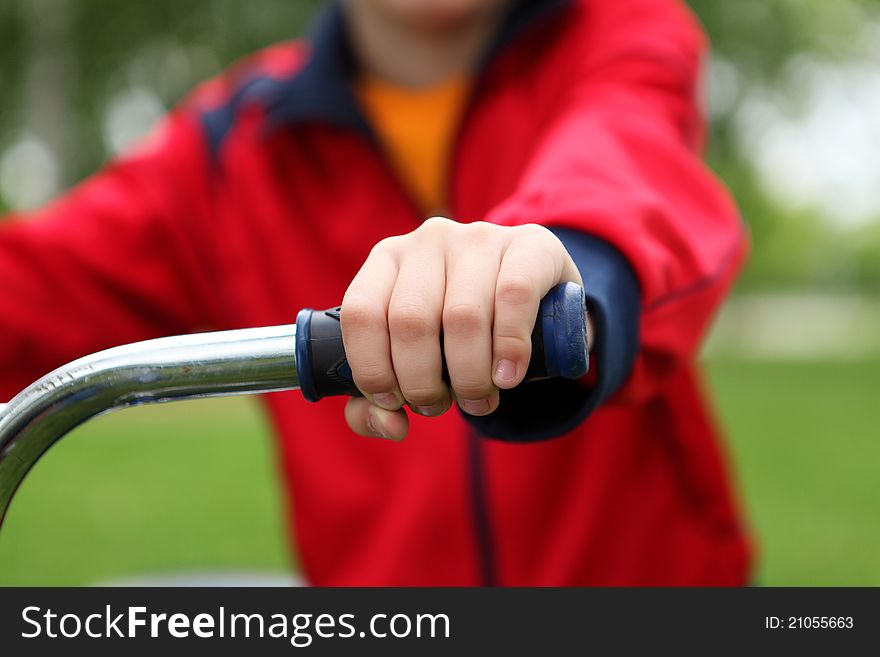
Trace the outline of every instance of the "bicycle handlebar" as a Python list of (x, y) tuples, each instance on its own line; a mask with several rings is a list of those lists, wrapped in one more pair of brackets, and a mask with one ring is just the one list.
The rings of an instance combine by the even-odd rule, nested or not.
[[(310, 402), (330, 395), (360, 395), (353, 381), (342, 343), (338, 308), (325, 311), (303, 310), (298, 314), (296, 324), (168, 337), (124, 345), (81, 358), (46, 375), (5, 404), (0, 404), (0, 527), (16, 489), (39, 458), (61, 437), (88, 419), (117, 408), (193, 398), (299, 389)], [(532, 337), (533, 353), (525, 380), (558, 376), (577, 379), (588, 370), (586, 310), (583, 290), (572, 282), (556, 286), (542, 301)]]

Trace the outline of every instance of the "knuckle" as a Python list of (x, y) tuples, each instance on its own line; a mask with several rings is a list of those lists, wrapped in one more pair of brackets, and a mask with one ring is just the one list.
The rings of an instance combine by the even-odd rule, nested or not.
[(556, 239), (555, 235), (547, 227), (534, 223), (527, 223), (516, 227), (517, 232), (522, 236), (541, 239), (550, 238)]
[(392, 371), (388, 366), (377, 362), (361, 364), (357, 367), (352, 367), (352, 374), (354, 382), (361, 391), (368, 393), (373, 393), (384, 392), (395, 387), (395, 379)]
[(468, 237), (475, 242), (480, 243), (484, 243), (491, 240), (497, 234), (499, 227), (488, 222), (482, 221), (476, 221), (467, 225)]
[(384, 324), (383, 314), (375, 303), (369, 302), (366, 298), (355, 296), (344, 301), (340, 313), (340, 321), (341, 327), (344, 332), (350, 331), (371, 330), (382, 328)]
[(418, 341), (432, 336), (437, 333), (434, 323), (426, 311), (413, 304), (403, 304), (392, 308), (389, 312), (388, 322), (390, 331), (393, 339), (399, 339), (407, 342)]
[(448, 333), (467, 335), (472, 335), (478, 332), (488, 324), (485, 311), (477, 304), (471, 303), (458, 303), (444, 308), (443, 317), (443, 324), (444, 330)]
[(527, 365), (532, 361), (532, 341), (531, 336), (523, 337), (519, 336), (509, 337), (495, 338), (494, 345), (494, 355), (497, 360), (504, 359), (513, 361), (515, 363), (524, 363)]
[(519, 232), (516, 239), (527, 246), (531, 249), (539, 250), (548, 252), (559, 249), (564, 249), (563, 245), (556, 235), (546, 227), (536, 224), (527, 224), (518, 228)]
[(385, 254), (396, 256), (399, 252), (405, 239), (405, 236), (395, 235), (383, 239), (376, 243), (371, 250), (370, 256)]
[(440, 215), (436, 215), (432, 217), (429, 217), (423, 221), (421, 227), (424, 228), (444, 228), (456, 222), (452, 221), (449, 217), (444, 217)]
[(409, 386), (402, 389), (402, 393), (405, 399), (410, 403), (414, 405), (432, 405), (439, 402), (443, 399), (443, 390), (435, 386)]
[(483, 381), (472, 380), (468, 379), (463, 381), (453, 381), (453, 389), (456, 395), (460, 399), (483, 399), (489, 397), (492, 392), (492, 385), (491, 381), (487, 379)]
[(531, 350), (532, 348), (530, 335), (514, 335), (496, 335), (494, 341), (494, 347), (495, 351), (500, 357), (504, 357), (515, 361), (520, 360), (528, 361), (531, 356)]
[(496, 294), (497, 300), (501, 303), (513, 306), (520, 306), (528, 304), (532, 302), (535, 293), (533, 284), (529, 277), (523, 274), (515, 274), (506, 276), (503, 280), (499, 281)]
[(432, 216), (423, 221), (417, 230), (424, 232), (435, 232), (447, 230), (451, 227), (457, 225), (453, 220), (442, 216)]

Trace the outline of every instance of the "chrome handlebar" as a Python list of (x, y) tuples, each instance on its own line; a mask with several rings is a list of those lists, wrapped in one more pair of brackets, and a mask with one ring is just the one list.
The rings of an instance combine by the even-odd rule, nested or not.
[(284, 325), (160, 338), (113, 348), (77, 360), (48, 374), (27, 388), (6, 404), (0, 404), (0, 526), (16, 490), (32, 466), (58, 439), (89, 418), (117, 408), (193, 398), (295, 389), (299, 387), (296, 363), (296, 325)]

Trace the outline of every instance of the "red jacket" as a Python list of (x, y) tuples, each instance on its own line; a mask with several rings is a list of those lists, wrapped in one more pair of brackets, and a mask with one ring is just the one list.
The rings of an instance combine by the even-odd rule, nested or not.
[[(735, 207), (698, 158), (703, 127), (698, 106), (698, 72), (705, 41), (695, 21), (676, 0), (520, 1), (488, 55), (456, 144), (449, 197), (454, 218), (512, 224), (535, 222), (556, 228), (579, 264), (599, 330), (594, 372), (586, 382), (540, 382), (510, 393), (494, 416), (468, 424), (454, 411), (437, 420), (413, 416), (411, 435), (401, 444), (355, 437), (346, 427), (339, 398), (308, 405), (296, 392), (266, 398), (279, 435), (292, 522), (307, 578), (317, 585), (606, 585), (740, 585), (748, 580), (749, 549), (737, 515), (715, 429), (700, 390), (694, 361), (702, 337), (745, 255), (746, 241)], [(418, 227), (421, 217), (384, 160), (349, 88), (351, 59), (338, 9), (330, 9), (312, 42), (276, 45), (202, 87), (167, 118), (148, 140), (55, 203), (0, 227), (0, 400), (64, 361), (116, 344), (181, 332), (291, 323), (298, 308), (335, 306), (374, 242)]]

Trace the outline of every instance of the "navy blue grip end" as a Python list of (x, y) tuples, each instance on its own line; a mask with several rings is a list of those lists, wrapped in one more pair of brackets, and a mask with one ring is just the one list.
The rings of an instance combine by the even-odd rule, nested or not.
[(301, 392), (307, 401), (317, 401), (319, 397), (314, 387), (312, 372), (310, 334), (312, 309), (307, 308), (299, 311), (296, 321), (296, 342), (295, 351), (298, 380)]
[(589, 371), (589, 357), (587, 335), (586, 303), (583, 289), (578, 285), (570, 282), (557, 285), (542, 300), (539, 313), (547, 377), (561, 377), (569, 379), (578, 379)]

